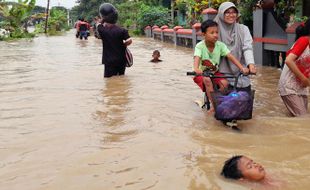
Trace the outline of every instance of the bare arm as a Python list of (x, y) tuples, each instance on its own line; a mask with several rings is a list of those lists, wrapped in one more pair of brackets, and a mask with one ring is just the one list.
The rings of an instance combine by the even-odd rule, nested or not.
[(194, 58), (194, 65), (193, 63), (194, 70), (196, 73), (197, 74), (202, 74), (203, 73), (202, 70), (199, 69), (200, 57), (196, 56)]
[(242, 66), (242, 64), (230, 53), (228, 53), (226, 57), (227, 57), (229, 61), (230, 61), (239, 68), (239, 69), (243, 74), (247, 74), (249, 73), (249, 69)]
[(303, 75), (296, 65), (295, 61), (296, 61), (298, 57), (295, 54), (291, 53), (286, 57), (285, 63), (288, 67), (294, 74), (297, 77), (301, 80), (302, 86), (306, 87), (309, 86), (310, 86), (310, 80)]
[(130, 45), (131, 43), (132, 45), (132, 40), (133, 39), (129, 38), (128, 39), (124, 41), (124, 44), (126, 47)]

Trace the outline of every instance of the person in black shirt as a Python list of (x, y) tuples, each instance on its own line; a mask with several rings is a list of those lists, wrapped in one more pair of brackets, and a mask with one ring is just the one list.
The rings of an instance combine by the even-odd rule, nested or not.
[(118, 14), (116, 8), (112, 5), (108, 3), (103, 3), (99, 9), (102, 20), (101, 24), (97, 26), (98, 33), (102, 41), (103, 45), (102, 62), (105, 66), (104, 73), (104, 77), (111, 77), (115, 75), (125, 75), (126, 64), (125, 51), (126, 47), (132, 43), (132, 41), (126, 29), (120, 27), (115, 24), (118, 18)]

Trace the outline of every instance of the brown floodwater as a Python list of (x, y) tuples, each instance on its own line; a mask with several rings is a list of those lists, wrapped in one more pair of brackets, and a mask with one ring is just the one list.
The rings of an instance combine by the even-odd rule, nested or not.
[[(126, 70), (126, 76), (103, 79), (103, 65), (101, 65), (101, 41), (91, 38), (87, 41), (76, 40), (72, 31), (63, 36), (51, 37), (41, 36), (30, 41), (0, 42), (0, 190), (38, 189), (47, 190), (63, 189), (68, 190), (110, 190), (115, 189), (138, 190), (206, 190), (257, 189), (257, 185), (223, 179), (220, 175), (221, 168), (224, 161), (233, 155), (244, 154), (265, 166), (267, 173), (276, 180), (282, 181), (281, 190), (308, 190), (310, 185), (310, 117), (292, 118), (286, 116), (287, 112), (277, 92), (277, 84), (281, 70), (269, 67), (259, 67), (258, 75), (252, 77), (254, 89), (256, 89), (253, 119), (238, 123), (243, 132), (237, 132), (224, 127), (204, 110), (200, 109), (193, 101), (202, 98), (200, 90), (185, 73), (191, 70), (193, 50), (145, 38), (133, 38), (131, 49), (134, 56), (134, 66)], [(163, 62), (156, 64), (149, 62), (153, 49), (160, 50)]]

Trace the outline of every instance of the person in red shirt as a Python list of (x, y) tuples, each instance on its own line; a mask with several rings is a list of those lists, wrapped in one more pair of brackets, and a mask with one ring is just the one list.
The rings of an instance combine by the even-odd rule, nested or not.
[(88, 32), (90, 28), (90, 26), (88, 22), (86, 22), (83, 18), (79, 21), (81, 22), (78, 22), (77, 27), (79, 34), (80, 39), (82, 40), (84, 38), (86, 41), (88, 37)]
[[(296, 28), (296, 41), (292, 48), (287, 51), (287, 56), (285, 61), (285, 65), (281, 74), (279, 82), (279, 93), (285, 105), (292, 116), (299, 116), (307, 114), (308, 110), (308, 100), (310, 81), (309, 77), (310, 77), (307, 73), (310, 69), (310, 19)], [(302, 62), (302, 68), (300, 66)]]

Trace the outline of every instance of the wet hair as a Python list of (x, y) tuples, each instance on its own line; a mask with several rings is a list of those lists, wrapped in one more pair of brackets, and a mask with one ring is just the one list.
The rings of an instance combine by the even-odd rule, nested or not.
[(207, 28), (216, 26), (217, 28), (218, 24), (214, 21), (209, 19), (207, 20), (203, 22), (202, 21), (201, 28), (201, 32), (204, 33), (207, 31)]
[(295, 31), (296, 35), (295, 41), (296, 40), (301, 37), (303, 36), (307, 36), (310, 35), (310, 17), (307, 21), (301, 24), (297, 27)]
[(238, 161), (244, 156), (240, 155), (236, 155), (225, 161), (224, 165), (222, 169), (221, 175), (222, 175), (226, 178), (234, 179), (236, 180), (242, 178), (243, 176), (241, 172), (238, 168)]
[(159, 54), (160, 56), (160, 54), (159, 50), (154, 50), (153, 52), (153, 56), (155, 54)]

